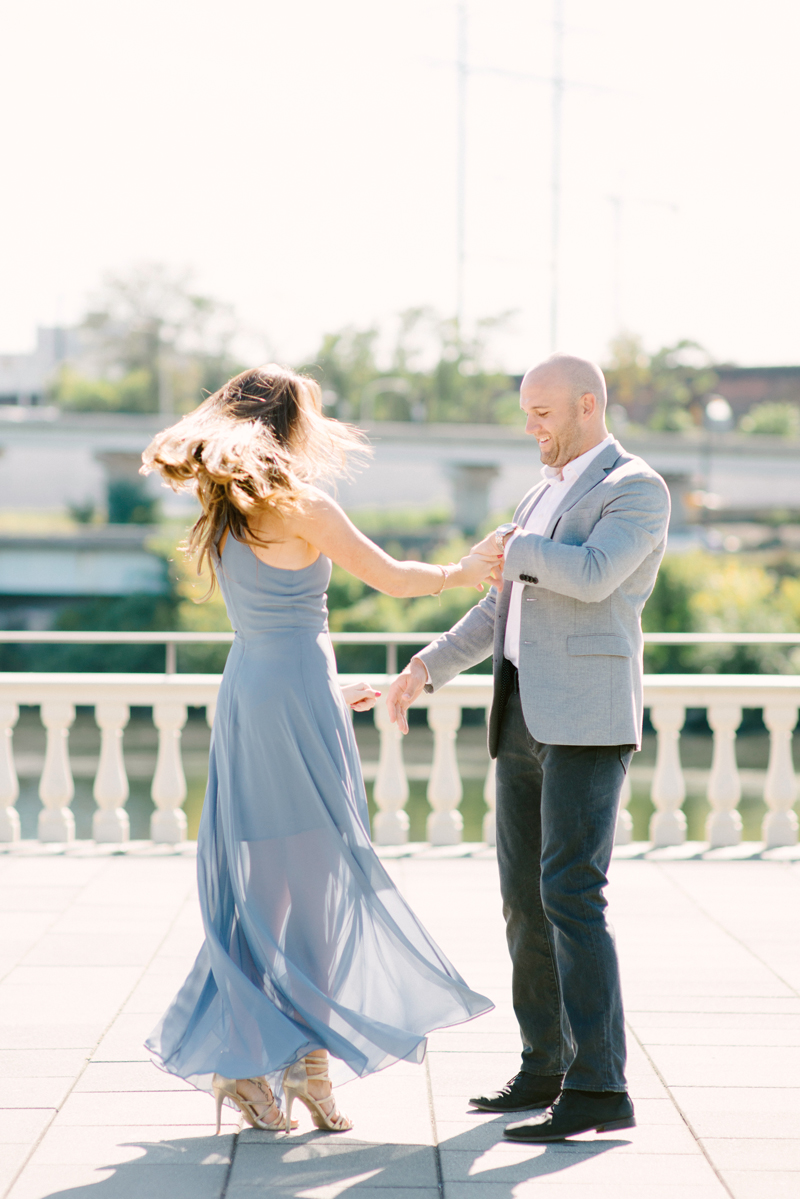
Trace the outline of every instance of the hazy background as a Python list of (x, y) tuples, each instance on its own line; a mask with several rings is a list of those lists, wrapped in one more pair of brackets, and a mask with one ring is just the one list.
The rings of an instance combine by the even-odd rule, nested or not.
[[(235, 305), (242, 322), (241, 353), (297, 361), (308, 357), (326, 329), (385, 321), (402, 308), (430, 303), (446, 316), (455, 310), (456, 6), (451, 0), (294, 0), (291, 4), (253, 0), (5, 0), (0, 17), (0, 97), (4, 174), (0, 211), (0, 352), (29, 348), (36, 324), (73, 324), (105, 271), (123, 272), (143, 259), (194, 270), (198, 288)], [(629, 0), (566, 0), (562, 261), (560, 346), (601, 358), (618, 324), (640, 333), (650, 349), (689, 336), (706, 346), (714, 360), (753, 364), (797, 361), (797, 57), (800, 6), (787, 0), (675, 0), (668, 5)], [(494, 349), (500, 367), (516, 372), (548, 351), (552, 0), (471, 0), (469, 7), (469, 80), (466, 311), (468, 320), (515, 309), (517, 315)]]

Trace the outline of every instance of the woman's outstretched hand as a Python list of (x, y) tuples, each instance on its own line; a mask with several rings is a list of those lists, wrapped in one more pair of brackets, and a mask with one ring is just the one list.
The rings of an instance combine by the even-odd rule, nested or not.
[(472, 551), (461, 559), (459, 566), (458, 585), (475, 587), (479, 591), (484, 590), (484, 583), (498, 585), (498, 580), (502, 583), (502, 566), (503, 560), (495, 548), (488, 554), (475, 546)]
[(366, 681), (354, 684), (349, 684), (341, 688), (345, 702), (353, 711), (364, 712), (372, 709), (381, 693), (375, 690)]

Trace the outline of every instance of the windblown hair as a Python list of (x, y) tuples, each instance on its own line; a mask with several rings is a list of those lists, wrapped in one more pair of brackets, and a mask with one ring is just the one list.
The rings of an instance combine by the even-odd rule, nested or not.
[(195, 493), (203, 509), (182, 547), (190, 557), (196, 556), (199, 575), (207, 561), (211, 569), (210, 597), (216, 584), (210, 549), (226, 526), (237, 540), (257, 542), (249, 521), (258, 513), (269, 511), (281, 517), (298, 503), (304, 486), (316, 480), (328, 480), (349, 474), (348, 458), (354, 453), (363, 457), (370, 452), (366, 437), (356, 428), (323, 416), (321, 387), (313, 378), (270, 363), (238, 374), (175, 425), (157, 434), (143, 454), (142, 475), (157, 471), (174, 491)]

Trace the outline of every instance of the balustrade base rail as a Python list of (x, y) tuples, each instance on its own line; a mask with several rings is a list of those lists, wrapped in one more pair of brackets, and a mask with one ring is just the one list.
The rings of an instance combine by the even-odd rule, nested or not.
[[(15, 805), (19, 792), (12, 737), (21, 705), (38, 706), (48, 739), (40, 781), (39, 841), (56, 845), (74, 843), (76, 827), (71, 809), (74, 787), (69, 750), (69, 733), (78, 706), (92, 706), (102, 738), (94, 786), (93, 838), (98, 845), (129, 845), (129, 819), (125, 808), (129, 792), (123, 747), (124, 733), (132, 706), (151, 708), (159, 745), (150, 791), (156, 808), (151, 821), (151, 840), (162, 845), (184, 844), (188, 825), (182, 807), (187, 793), (180, 739), (191, 706), (205, 709), (207, 723), (212, 726), (220, 675), (71, 674), (0, 673), (0, 842), (11, 845), (20, 840), (20, 821)], [(736, 758), (736, 735), (744, 708), (761, 708), (770, 737), (770, 756), (764, 782), (763, 848), (792, 847), (798, 842), (797, 783), (792, 755), (792, 739), (800, 705), (800, 679), (790, 676), (658, 676), (645, 676), (645, 703), (657, 735), (657, 753), (651, 788), (654, 811), (650, 826), (651, 846), (658, 849), (686, 844), (685, 781), (680, 755), (680, 736), (688, 709), (705, 709), (713, 734), (713, 758), (706, 788), (710, 809), (706, 830), (708, 849), (740, 846), (742, 825), (738, 807), (742, 790)], [(487, 675), (461, 675), (434, 695), (422, 694), (416, 706), (426, 709), (435, 747), (426, 790), (430, 809), (426, 828), (428, 843), (437, 847), (462, 845), (462, 783), (456, 756), (456, 739), (464, 708), (489, 710), (493, 684)], [(389, 720), (384, 701), (390, 676), (379, 674), (365, 676), (384, 695), (372, 712), (381, 741), (372, 790), (377, 810), (372, 834), (377, 845), (403, 847), (409, 843), (408, 778), (403, 759), (402, 735)], [(495, 766), (488, 758), (483, 792), (487, 807), (483, 828), (484, 844), (494, 845)], [(617, 829), (617, 845), (632, 844), (629, 782), (623, 794)], [(357, 681), (356, 676), (341, 675), (342, 683)]]

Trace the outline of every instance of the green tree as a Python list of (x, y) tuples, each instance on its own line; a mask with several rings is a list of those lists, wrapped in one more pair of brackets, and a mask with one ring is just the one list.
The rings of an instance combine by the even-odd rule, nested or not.
[(696, 342), (683, 339), (652, 354), (647, 353), (639, 337), (627, 334), (611, 342), (609, 360), (604, 367), (611, 403), (624, 406), (630, 420), (660, 431), (678, 431), (702, 424), (703, 402), (716, 389), (718, 378), (707, 351)]
[(325, 336), (314, 358), (303, 367), (316, 375), (340, 418), (361, 419), (494, 423), (519, 419), (517, 388), (508, 374), (490, 365), (489, 346), (493, 335), (508, 321), (508, 315), (479, 322), (471, 338), (460, 337), (454, 321), (443, 319), (429, 308), (414, 308), (401, 313), (383, 367), (378, 360), (378, 348), (382, 338), (378, 328), (359, 329), (352, 327)]
[(160, 264), (145, 264), (124, 275), (109, 275), (82, 323), (92, 369), (82, 374), (73, 366), (62, 370), (52, 386), (52, 397), (56, 403), (73, 409), (151, 412), (182, 412), (194, 406), (208, 393), (215, 390), (239, 368), (229, 352), (236, 326), (232, 308), (194, 290), (188, 273), (172, 272)]

